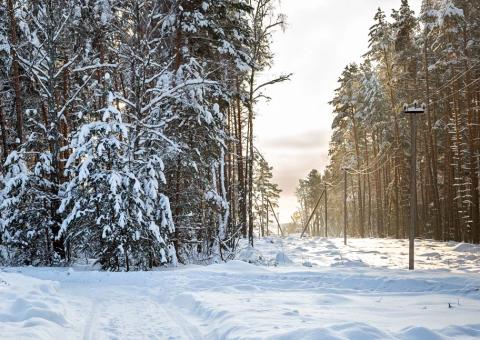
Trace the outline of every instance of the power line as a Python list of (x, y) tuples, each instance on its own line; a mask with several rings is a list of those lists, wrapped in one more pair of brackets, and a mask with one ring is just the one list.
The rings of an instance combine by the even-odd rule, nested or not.
[(476, 79), (470, 83), (466, 85), (462, 88), (446, 96), (431, 103), (431, 104), (435, 104), (443, 101), (452, 97), (458, 93), (459, 93), (464, 90), (468, 88), (472, 85), (480, 81), (480, 78), (478, 78)]
[(383, 158), (391, 155), (386, 153), (389, 151), (393, 148), (393, 144), (391, 144), (383, 153), (381, 156), (377, 156), (377, 160), (372, 164), (365, 168), (358, 170), (352, 169), (348, 169), (348, 173), (350, 174), (359, 175), (368, 175), (372, 174), (376, 172), (384, 166), (389, 160), (388, 158), (382, 161)]
[(439, 88), (435, 90), (434, 94), (436, 94), (440, 93), (441, 90), (447, 87), (451, 84), (459, 79), (470, 71), (476, 67), (477, 67), (480, 62), (480, 61), (477, 61), (468, 69), (457, 75), (452, 79), (451, 79), (446, 83), (444, 84)]

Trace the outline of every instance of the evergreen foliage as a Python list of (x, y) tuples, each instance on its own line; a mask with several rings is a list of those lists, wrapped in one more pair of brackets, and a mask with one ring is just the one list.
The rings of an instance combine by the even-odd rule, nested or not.
[[(259, 3), (242, 0), (96, 0), (90, 1), (70, 0), (0, 1), (0, 146), (1, 150), (0, 185), (1, 247), (7, 249), (7, 264), (53, 265), (93, 258), (106, 270), (137, 270), (167, 264), (220, 261), (232, 256), (247, 220), (240, 221), (238, 210), (250, 211), (254, 206), (241, 197), (246, 192), (244, 179), (251, 175), (245, 161), (245, 150), (237, 146), (245, 141), (246, 111), (253, 116), (253, 106), (245, 100), (251, 73), (265, 58), (253, 51), (269, 49), (270, 40), (254, 41), (252, 14), (257, 12)], [(262, 12), (265, 18), (274, 12), (273, 2), (262, 0)], [(257, 21), (257, 29), (266, 23)]]

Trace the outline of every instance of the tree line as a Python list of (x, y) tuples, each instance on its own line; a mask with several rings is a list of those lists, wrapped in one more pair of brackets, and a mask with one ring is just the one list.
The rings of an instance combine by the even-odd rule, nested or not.
[(283, 25), (285, 17), (277, 12), (274, 0), (1, 0), (0, 5), (0, 217), (0, 262), (10, 265), (59, 265), (85, 258), (94, 258), (106, 270), (146, 269), (165, 264), (220, 261), (231, 257), (241, 237), (248, 237), (253, 245), (256, 195), (273, 190), (264, 186), (268, 179), (255, 181), (258, 153), (254, 145), (255, 104), (264, 97), (262, 91), (268, 86), (288, 79), (288, 74), (260, 83), (257, 74), (271, 66), (273, 58), (270, 48), (272, 33)]
[(345, 67), (338, 81), (338, 87), (331, 102), (334, 115), (329, 153), (330, 162), (323, 174), (314, 173), (299, 184), (298, 195), (302, 208), (298, 215), (306, 217), (312, 209), (323, 185), (327, 185), (329, 222), (337, 236), (342, 232), (343, 224), (344, 171), (347, 177), (348, 233), (360, 237), (385, 237), (404, 238), (408, 235), (410, 208), (410, 140), (409, 117), (403, 113), (403, 106), (417, 101), (426, 104), (426, 112), (417, 118), (417, 186), (419, 227), (416, 236), (444, 240), (464, 241), (478, 243), (480, 239), (479, 181), (480, 171), (480, 2), (464, 0), (424, 0), (418, 17), (411, 9), (407, 0), (402, 0), (400, 8), (392, 11), (390, 20), (382, 9), (378, 9), (369, 33), (369, 49), (359, 64), (353, 63)]

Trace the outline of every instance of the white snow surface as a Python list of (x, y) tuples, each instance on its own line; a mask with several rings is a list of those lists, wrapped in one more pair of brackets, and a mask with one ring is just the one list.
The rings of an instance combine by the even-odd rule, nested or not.
[(471, 339), (480, 337), (480, 254), (477, 246), (429, 241), (416, 241), (416, 271), (407, 271), (407, 241), (372, 239), (351, 239), (346, 247), (341, 239), (303, 238), (292, 236), (283, 239), (274, 237), (257, 240), (255, 251), (248, 248), (241, 253), (242, 260), (208, 266), (185, 266), (149, 272), (114, 273), (97, 271), (90, 267), (77, 265), (71, 268), (0, 268), (0, 339), (281, 339)]

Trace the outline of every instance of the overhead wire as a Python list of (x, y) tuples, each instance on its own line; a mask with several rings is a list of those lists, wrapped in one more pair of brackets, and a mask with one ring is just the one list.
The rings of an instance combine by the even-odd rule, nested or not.
[(450, 85), (454, 82), (456, 81), (469, 72), (480, 64), (480, 61), (475, 61), (477, 62), (474, 62), (472, 66), (471, 66), (466, 70), (457, 75), (452, 79), (451, 79), (444, 84), (439, 88), (435, 90), (434, 94), (437, 94), (441, 92), (441, 90), (442, 90)]
[(371, 174), (377, 171), (385, 165), (389, 160), (388, 157), (385, 161), (384, 157), (390, 156), (389, 151), (394, 148), (394, 144), (391, 144), (390, 146), (383, 150), (381, 154), (377, 156), (375, 161), (374, 161), (365, 168), (357, 170), (355, 169), (347, 169), (347, 173), (359, 175), (366, 175)]
[(472, 85), (480, 81), (480, 78), (477, 78), (470, 83), (466, 85), (460, 89), (455, 92), (448, 95), (431, 103), (432, 104), (440, 103), (441, 102), (454, 96), (458, 93), (468, 88)]

